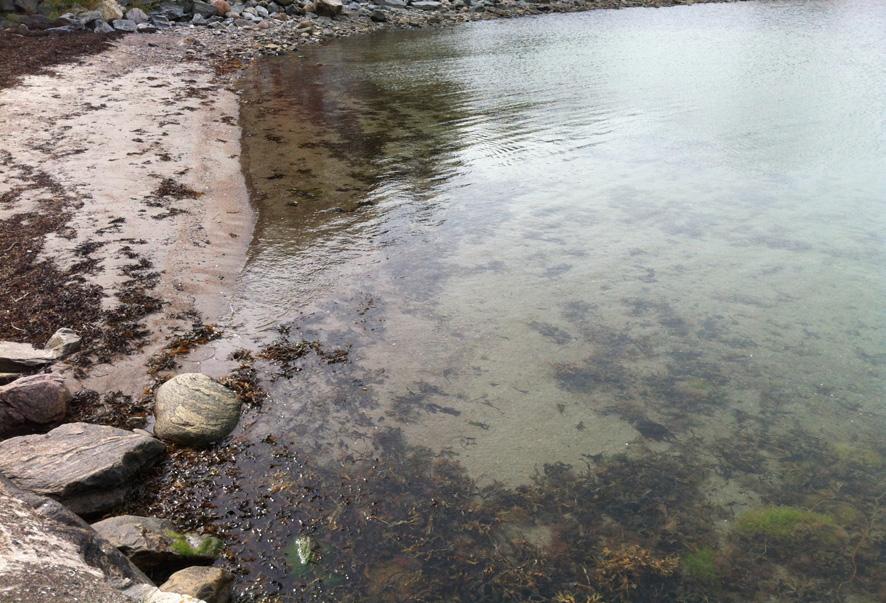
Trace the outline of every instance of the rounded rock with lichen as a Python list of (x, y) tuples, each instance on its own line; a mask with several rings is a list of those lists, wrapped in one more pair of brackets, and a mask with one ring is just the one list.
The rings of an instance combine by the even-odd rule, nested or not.
[(160, 439), (181, 445), (198, 447), (206, 446), (227, 436), (237, 425), (240, 412), (240, 401), (235, 393), (207, 376), (199, 373), (184, 373), (176, 376), (166, 382), (157, 390), (155, 398), (155, 409), (156, 423), (153, 430)]

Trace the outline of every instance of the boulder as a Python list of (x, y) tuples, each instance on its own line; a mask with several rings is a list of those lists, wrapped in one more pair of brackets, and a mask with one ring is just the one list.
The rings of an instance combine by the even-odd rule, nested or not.
[(343, 5), (341, 0), (316, 0), (314, 4), (314, 12), (321, 16), (334, 17), (342, 13)]
[(138, 25), (142, 23), (147, 23), (149, 19), (148, 15), (142, 10), (138, 8), (132, 8), (127, 11), (125, 15), (126, 19), (132, 21)]
[(156, 420), (154, 431), (159, 438), (178, 444), (192, 446), (206, 446), (227, 436), (236, 426), (239, 420), (240, 402), (235, 392), (223, 386), (205, 375), (198, 373), (184, 373), (176, 376), (161, 385), (155, 395), (155, 410)]
[(231, 589), (233, 577), (230, 573), (220, 568), (196, 566), (184, 569), (175, 573), (164, 583), (160, 587), (160, 591), (168, 591), (191, 596), (209, 603), (228, 603), (231, 599)]
[(114, 0), (102, 0), (96, 8), (101, 13), (103, 21), (111, 21), (123, 18), (124, 13), (121, 6)]
[(137, 33), (155, 33), (159, 30), (158, 26), (157, 26), (152, 23), (138, 23), (137, 26)]
[(96, 21), (94, 28), (94, 32), (104, 34), (113, 33), (114, 29), (109, 24), (104, 21)]
[(137, 31), (137, 24), (131, 20), (125, 19), (117, 19), (112, 22), (113, 29), (117, 31), (129, 32), (133, 32)]
[(78, 423), (61, 425), (45, 434), (14, 437), (0, 442), (0, 474), (10, 479), (18, 486), (55, 499), (77, 514), (88, 515), (105, 511), (122, 502), (128, 492), (133, 477), (159, 460), (165, 450), (163, 443), (147, 435), (106, 426)]
[(175, 20), (181, 20), (185, 18), (186, 12), (183, 6), (173, 3), (166, 2), (160, 5), (156, 10), (151, 12), (151, 16), (161, 15), (172, 21)]
[(49, 374), (39, 374), (18, 379), (7, 385), (0, 386), (0, 438), (37, 431), (40, 427), (63, 420), (72, 396), (60, 376)]
[(168, 575), (169, 571), (201, 563), (211, 564), (218, 553), (221, 545), (217, 538), (193, 533), (179, 533), (172, 522), (157, 518), (125, 515), (108, 518), (91, 525), (96, 532), (116, 547), (141, 570), (155, 577), (165, 571), (164, 575)]
[(219, 15), (225, 15), (230, 12), (231, 8), (230, 4), (225, 0), (211, 0), (211, 4)]
[(94, 603), (132, 603), (133, 599), (142, 600), (155, 590), (149, 579), (141, 572), (118, 550), (102, 538), (87, 524), (56, 501), (18, 488), (10, 481), (0, 476), (0, 600), (48, 603), (68, 603), (75, 601)]

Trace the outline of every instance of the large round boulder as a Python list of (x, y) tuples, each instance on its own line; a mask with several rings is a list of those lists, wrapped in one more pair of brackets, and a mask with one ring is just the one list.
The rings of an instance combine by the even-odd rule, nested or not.
[(153, 432), (161, 439), (178, 444), (189, 446), (206, 446), (227, 436), (237, 425), (240, 412), (240, 401), (235, 393), (207, 376), (199, 373), (186, 373), (175, 376), (158, 388), (155, 398), (155, 413), (156, 421)]

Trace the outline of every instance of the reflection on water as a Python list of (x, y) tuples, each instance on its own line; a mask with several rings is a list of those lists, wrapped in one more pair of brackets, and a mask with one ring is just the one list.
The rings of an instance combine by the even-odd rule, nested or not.
[[(243, 570), (243, 598), (280, 593), (282, 600), (747, 601), (873, 601), (882, 596), (884, 455), (884, 252), (886, 173), (886, 6), (874, 0), (785, 2), (611, 11), (477, 24), (434, 32), (386, 34), (340, 42), (297, 59), (273, 59), (256, 67), (246, 83), (244, 117), (248, 175), (261, 211), (255, 239), (229, 330), (242, 338), (221, 346), (276, 347), (253, 363), (271, 398), (248, 415), (236, 437), (242, 451), (217, 501), (219, 522)], [(287, 549), (305, 534), (316, 544), (316, 559), (304, 568)]]

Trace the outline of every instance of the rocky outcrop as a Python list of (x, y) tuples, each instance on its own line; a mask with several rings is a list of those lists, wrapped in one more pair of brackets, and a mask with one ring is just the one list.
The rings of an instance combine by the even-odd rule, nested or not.
[(20, 378), (7, 385), (0, 386), (0, 438), (34, 432), (46, 425), (59, 422), (65, 417), (68, 405), (72, 397), (62, 378), (51, 374), (42, 374)]
[(188, 446), (205, 446), (228, 435), (237, 425), (240, 412), (240, 401), (235, 393), (205, 375), (197, 373), (185, 373), (174, 377), (158, 388), (155, 397), (155, 409), (156, 421), (154, 429), (157, 436), (166, 441)]
[(175, 573), (164, 583), (160, 587), (160, 591), (168, 591), (191, 596), (209, 603), (229, 603), (231, 599), (231, 589), (234, 577), (228, 572), (220, 568), (196, 566), (184, 569)]
[(76, 514), (87, 515), (108, 510), (124, 500), (131, 484), (131, 478), (157, 461), (163, 455), (165, 447), (160, 441), (147, 435), (105, 426), (82, 423), (61, 425), (46, 434), (15, 437), (0, 442), (0, 474), (10, 479), (19, 486), (60, 501)]
[(120, 603), (147, 599), (155, 589), (149, 579), (129, 562), (123, 554), (95, 533), (87, 524), (56, 501), (23, 490), (0, 476), (0, 601), (22, 601), (46, 603), (69, 603), (73, 601), (87, 601), (91, 603)]
[(108, 518), (91, 525), (95, 531), (116, 547), (140, 569), (152, 577), (160, 575), (168, 576), (170, 571), (192, 565), (204, 563), (212, 563), (220, 550), (221, 544), (215, 537), (191, 533), (179, 533), (170, 521), (152, 517), (125, 515)]

